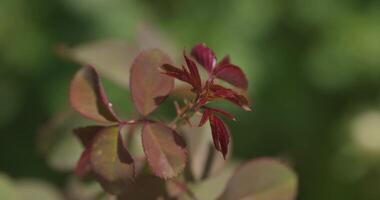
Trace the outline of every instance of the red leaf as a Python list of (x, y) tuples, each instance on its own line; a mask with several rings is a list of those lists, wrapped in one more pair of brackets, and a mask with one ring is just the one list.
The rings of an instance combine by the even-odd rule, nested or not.
[(78, 160), (77, 164), (75, 168), (75, 174), (80, 177), (82, 177), (86, 175), (90, 170), (90, 158), (91, 146), (89, 146), (85, 148), (85, 149), (82, 153), (79, 160)]
[(118, 156), (121, 162), (125, 163), (129, 163), (133, 162), (133, 159), (127, 149), (127, 147), (125, 143), (123, 142), (125, 141), (123, 135), (123, 128), (127, 126), (128, 125), (121, 125), (119, 126), (118, 139), (117, 150)]
[(78, 161), (75, 169), (75, 173), (76, 175), (81, 177), (86, 175), (90, 170), (90, 156), (92, 145), (94, 138), (98, 132), (100, 130), (105, 127), (99, 126), (86, 126), (88, 127), (83, 127), (77, 128), (73, 130), (74, 134), (77, 136), (85, 148), (81, 155), (79, 160)]
[(169, 57), (159, 49), (149, 49), (141, 52), (135, 59), (131, 69), (130, 83), (131, 91), (132, 98), (136, 107), (140, 114), (145, 116), (149, 114), (155, 110), (170, 93), (174, 86), (174, 79), (159, 72), (159, 67), (165, 64), (172, 63)]
[(202, 86), (201, 79), (199, 73), (199, 72), (195, 63), (184, 54), (185, 60), (187, 65), (190, 72), (191, 77), (193, 84), (192, 84), (196, 92), (201, 92), (202, 90)]
[(221, 65), (215, 68), (214, 72), (213, 72), (216, 77), (225, 81), (237, 87), (247, 90), (248, 86), (248, 82), (244, 73), (239, 67), (231, 64), (224, 64), (226, 65)]
[(78, 71), (74, 77), (71, 83), (70, 90), (70, 103), (73, 108), (84, 116), (91, 119), (101, 122), (117, 122), (118, 120), (112, 108), (112, 106), (108, 99), (100, 82), (99, 77), (96, 71), (91, 67), (87, 66)]
[(234, 104), (239, 106), (245, 110), (247, 111), (251, 111), (250, 107), (249, 109), (248, 101), (245, 96), (239, 94), (230, 89), (226, 88), (225, 88), (222, 86), (214, 84), (211, 84), (210, 89), (213, 93), (214, 96), (217, 97), (222, 98), (229, 101)]
[(164, 74), (168, 75), (175, 78), (188, 83), (191, 84), (192, 84), (192, 81), (190, 75), (186, 73), (187, 72), (169, 64), (164, 64), (160, 69), (162, 70)]
[(210, 49), (204, 44), (199, 44), (195, 46), (194, 46), (191, 53), (192, 55), (197, 61), (199, 63), (209, 72), (211, 72), (212, 71), (216, 64), (216, 57), (213, 51)]
[(230, 58), (228, 55), (224, 57), (217, 65), (217, 67), (224, 66), (222, 65), (230, 64)]
[[(187, 125), (181, 126), (181, 136), (185, 137), (186, 143), (186, 148), (188, 152), (189, 158), (185, 171), (190, 173), (185, 173), (187, 180), (192, 181), (199, 181), (207, 178), (214, 175), (218, 174), (219, 172), (223, 172), (222, 170), (227, 162), (228, 158), (231, 154), (231, 150), (227, 155), (225, 160), (219, 153), (214, 146), (212, 139), (212, 132), (208, 124), (203, 125), (205, 126), (199, 127), (191, 127)], [(195, 115), (190, 119), (193, 124), (198, 124), (201, 119), (201, 116)], [(232, 147), (230, 142), (229, 149)]]
[(214, 108), (204, 107), (205, 110), (208, 110), (212, 112), (220, 114), (234, 121), (236, 121), (235, 115), (234, 117), (232, 114), (231, 114), (225, 111), (218, 109)]
[(149, 123), (144, 125), (142, 132), (142, 140), (143, 148), (149, 164), (156, 175), (164, 179), (172, 178), (180, 173), (184, 169), (186, 162), (186, 154), (184, 141), (182, 139), (175, 131), (159, 123)]
[(106, 127), (100, 126), (86, 126), (88, 127), (83, 127), (75, 128), (73, 131), (74, 133), (79, 139), (83, 145), (83, 146), (87, 147), (87, 146), (91, 145), (93, 139), (96, 135), (98, 131)]
[(212, 114), (211, 110), (207, 109), (204, 110), (204, 111), (201, 119), (198, 126), (200, 127), (203, 126), (210, 117)]
[(224, 158), (225, 158), (228, 152), (229, 136), (230, 138), (229, 132), (226, 126), (222, 120), (217, 117), (213, 115), (211, 115), (210, 118), (210, 125), (211, 127), (214, 144), (216, 149), (222, 152)]

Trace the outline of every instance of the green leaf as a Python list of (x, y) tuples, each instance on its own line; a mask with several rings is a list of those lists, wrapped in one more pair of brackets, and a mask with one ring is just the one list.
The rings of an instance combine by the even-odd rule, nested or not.
[(9, 177), (4, 174), (0, 173), (0, 199), (11, 199), (9, 200), (17, 199), (17, 189), (14, 183)]
[(170, 93), (174, 86), (174, 79), (168, 76), (164, 75), (159, 72), (159, 67), (167, 63), (171, 63), (170, 59), (165, 53), (158, 49), (149, 49), (141, 52), (135, 59), (131, 69), (130, 84), (132, 98), (135, 105), (140, 114), (145, 116), (149, 114), (155, 110), (165, 99)]
[(118, 121), (118, 120), (112, 108), (112, 105), (109, 101), (100, 82), (99, 77), (96, 71), (91, 67), (84, 67), (77, 72), (73, 79), (71, 83), (70, 90), (70, 103), (73, 108), (78, 112), (84, 116), (91, 119), (101, 122), (114, 122)]
[(139, 48), (136, 44), (130, 43), (124, 41), (110, 40), (102, 40), (76, 46), (72, 48), (64, 49), (65, 56), (69, 56), (73, 60), (83, 65), (90, 65), (94, 67), (100, 74), (106, 76), (110, 80), (111, 80), (127, 89), (129, 85), (129, 80), (125, 77), (129, 77), (129, 68), (132, 63), (133, 59), (138, 53)]
[(49, 184), (41, 181), (40, 180), (26, 179), (28, 180), (23, 180), (15, 182), (18, 184), (16, 186), (18, 194), (20, 200), (24, 199), (33, 200), (40, 200), (44, 199), (49, 200), (62, 200), (64, 199), (62, 194), (56, 188)]
[(118, 195), (122, 193), (131, 183), (134, 179), (134, 164), (132, 159), (130, 155), (128, 155), (130, 159), (128, 161), (124, 160), (120, 160), (118, 152), (118, 143), (119, 129), (117, 126), (113, 126), (102, 129), (98, 132), (95, 137), (91, 149), (91, 155), (90, 159), (91, 169), (94, 173), (97, 179), (105, 190), (110, 193)]
[(295, 172), (282, 163), (276, 160), (268, 158), (263, 158), (254, 160), (242, 165), (235, 173), (229, 181), (222, 195), (217, 199), (222, 200), (246, 200), (250, 199), (267, 200), (292, 200), (296, 198), (297, 187), (298, 181)]
[(149, 164), (156, 175), (164, 179), (172, 178), (180, 173), (184, 169), (186, 162), (186, 155), (185, 146), (183, 141), (181, 137), (173, 130), (160, 123), (148, 123), (144, 125), (142, 132), (142, 140), (143, 148)]

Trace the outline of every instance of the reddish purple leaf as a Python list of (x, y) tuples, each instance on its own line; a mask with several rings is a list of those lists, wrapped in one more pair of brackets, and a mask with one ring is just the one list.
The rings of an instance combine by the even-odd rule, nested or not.
[(143, 148), (149, 164), (156, 175), (164, 179), (172, 178), (179, 174), (184, 168), (186, 163), (186, 153), (185, 146), (184, 142), (180, 136), (173, 130), (160, 123), (149, 123), (144, 125), (142, 132), (142, 140)]
[(131, 69), (130, 83), (131, 91), (132, 98), (136, 107), (140, 114), (145, 116), (149, 114), (155, 110), (170, 93), (174, 86), (174, 79), (159, 72), (159, 67), (165, 64), (170, 64), (171, 62), (170, 58), (164, 53), (158, 49), (149, 49), (141, 52), (135, 59)]
[(231, 64), (224, 64), (226, 65), (222, 65), (215, 68), (214, 73), (216, 77), (225, 81), (237, 87), (247, 90), (248, 86), (248, 82), (244, 73), (239, 67)]
[(75, 174), (80, 177), (82, 177), (86, 175), (90, 170), (90, 158), (91, 146), (89, 146), (85, 148), (85, 149), (82, 153), (79, 160), (78, 160), (77, 164), (75, 168)]
[(118, 195), (124, 192), (126, 187), (127, 187), (133, 182), (134, 178), (134, 164), (132, 159), (128, 162), (120, 159), (118, 152), (118, 146), (119, 128), (116, 126), (112, 126), (100, 130), (95, 137), (92, 146), (91, 155), (90, 159), (91, 169), (94, 173), (97, 179), (105, 190), (110, 193)]
[(217, 113), (226, 117), (234, 121), (236, 121), (235, 115), (234, 117), (232, 114), (231, 114), (225, 111), (218, 109), (214, 108), (204, 107), (205, 111), (208, 110), (214, 113)]
[(98, 131), (106, 127), (100, 126), (88, 126), (86, 127), (82, 127), (76, 128), (73, 130), (74, 134), (78, 137), (84, 147), (85, 147), (89, 146), (92, 142), (93, 139), (96, 135)]
[(97, 135), (98, 131), (105, 127), (99, 126), (86, 126), (88, 127), (83, 127), (77, 128), (73, 130), (74, 134), (78, 137), (82, 144), (85, 148), (81, 155), (79, 160), (78, 161), (75, 169), (75, 173), (76, 175), (81, 177), (86, 175), (90, 170), (90, 156), (93, 140), (96, 135)]
[(131, 199), (132, 200), (142, 200), (147, 199), (145, 200), (154, 199), (165, 199), (168, 195), (166, 189), (165, 181), (155, 176), (150, 175), (146, 175), (144, 176), (138, 177), (134, 183), (129, 187), (125, 188), (125, 193), (118, 198), (118, 199), (123, 200)]
[(230, 138), (229, 131), (223, 121), (217, 117), (213, 115), (211, 115), (209, 119), (212, 132), (212, 135), (214, 143), (216, 149), (222, 153), (225, 159), (228, 152), (228, 147)]
[(228, 55), (224, 57), (217, 65), (217, 67), (224, 66), (222, 65), (230, 64), (230, 58)]
[(185, 53), (184, 52), (184, 57), (189, 70), (191, 76), (192, 84), (196, 92), (201, 92), (202, 90), (202, 85), (200, 75), (196, 65), (195, 62), (194, 62), (185, 55)]
[[(227, 155), (225, 160), (215, 148), (213, 144), (211, 135), (212, 135), (210, 127), (207, 123), (203, 127), (191, 127), (188, 125), (181, 126), (181, 136), (185, 137), (189, 157), (189, 161), (184, 172), (188, 172), (186, 178), (191, 181), (197, 181), (202, 180), (214, 175), (218, 174), (224, 168), (229, 156), (231, 155), (231, 150)], [(194, 124), (198, 124), (202, 118), (198, 115), (194, 115), (190, 120)], [(230, 141), (229, 150), (231, 147), (231, 143)]]
[(210, 87), (210, 89), (215, 97), (221, 98), (227, 100), (236, 105), (237, 105), (247, 111), (251, 111), (250, 107), (249, 109), (248, 101), (245, 96), (239, 94), (232, 90), (219, 85), (213, 84)]
[(205, 109), (204, 111), (201, 119), (198, 126), (200, 127), (204, 125), (211, 116), (212, 115), (212, 111), (209, 109)]
[(254, 199), (265, 200), (294, 200), (296, 197), (298, 181), (295, 173), (289, 167), (274, 159), (266, 158), (262, 158), (251, 161), (241, 166), (230, 179), (222, 195), (217, 200), (221, 200)]
[(129, 125), (121, 125), (119, 126), (118, 139), (117, 150), (118, 156), (121, 162), (126, 163), (134, 162), (133, 161), (133, 159), (130, 154), (124, 141), (125, 141), (124, 137), (123, 136), (123, 128), (124, 128)]
[(75, 76), (71, 83), (70, 90), (70, 103), (73, 108), (78, 112), (84, 116), (91, 119), (101, 122), (117, 122), (118, 120), (112, 108), (112, 106), (108, 99), (100, 82), (99, 77), (96, 71), (91, 67), (87, 66), (78, 71)]
[(184, 54), (184, 56), (186, 63), (187, 68), (184, 66), (182, 66), (182, 69), (180, 69), (168, 64), (164, 64), (160, 69), (164, 72), (162, 73), (165, 74), (185, 82), (189, 83), (193, 87), (193, 91), (200, 93), (202, 90), (202, 84), (200, 75), (196, 65), (194, 61), (193, 61)]
[(195, 46), (194, 46), (191, 53), (192, 55), (197, 61), (199, 63), (209, 72), (211, 72), (215, 66), (216, 64), (216, 57), (213, 51), (204, 44), (199, 44)]
[(192, 84), (192, 82), (191, 78), (187, 72), (183, 69), (182, 70), (176, 67), (169, 64), (163, 64), (165, 65), (161, 66), (161, 70), (163, 70), (163, 73), (170, 76), (180, 80), (186, 82), (190, 84)]

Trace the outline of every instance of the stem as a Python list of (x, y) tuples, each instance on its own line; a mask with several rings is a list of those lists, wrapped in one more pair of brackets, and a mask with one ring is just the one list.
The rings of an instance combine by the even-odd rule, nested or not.
[[(197, 102), (199, 98), (198, 94), (197, 96), (193, 101), (188, 103), (184, 108), (184, 110), (175, 117), (169, 124), (170, 127), (175, 128), (180, 121), (186, 119), (190, 118), (195, 112), (191, 113), (196, 106), (197, 106)], [(191, 114), (191, 115), (188, 114), (192, 113)]]

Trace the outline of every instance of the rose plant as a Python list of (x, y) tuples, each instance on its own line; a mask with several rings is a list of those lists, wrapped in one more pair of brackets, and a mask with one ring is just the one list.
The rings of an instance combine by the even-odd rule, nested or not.
[[(71, 82), (69, 99), (72, 108), (86, 118), (96, 121), (97, 125), (75, 128), (74, 132), (83, 145), (84, 149), (75, 168), (75, 172), (79, 177), (88, 176), (94, 177), (101, 185), (106, 192), (119, 199), (198, 199), (197, 194), (191, 190), (196, 184), (200, 183), (222, 167), (228, 159), (230, 145), (230, 131), (222, 119), (225, 118), (236, 121), (235, 117), (223, 109), (212, 106), (212, 102), (219, 101), (227, 101), (247, 111), (251, 110), (246, 94), (248, 87), (248, 80), (240, 67), (231, 63), (229, 56), (226, 56), (218, 62), (213, 51), (204, 44), (198, 44), (192, 48), (190, 54), (183, 52), (184, 64), (180, 67), (176, 67), (169, 56), (161, 50), (156, 48), (143, 50), (135, 59), (130, 69), (129, 86), (131, 95), (137, 114), (133, 119), (123, 119), (118, 116), (107, 96), (99, 77), (97, 70), (92, 65), (86, 65), (77, 72)], [(273, 159), (265, 158), (251, 161), (238, 168), (221, 194), (217, 194), (218, 199), (279, 199), (288, 200), (295, 198), (297, 180), (293, 172), (285, 165)], [(183, 98), (184, 102), (181, 106), (178, 100), (174, 100), (176, 116), (173, 120), (167, 121), (153, 117), (152, 114), (173, 92), (175, 80), (182, 82), (190, 86), (187, 90), (192, 93)], [(201, 152), (200, 144), (205, 143), (207, 147), (209, 142), (202, 142), (204, 126), (208, 121), (214, 150), (207, 149)], [(135, 135), (140, 133), (143, 155), (134, 155), (129, 149)], [(212, 152), (221, 152), (217, 154)]]

